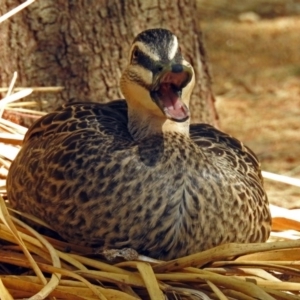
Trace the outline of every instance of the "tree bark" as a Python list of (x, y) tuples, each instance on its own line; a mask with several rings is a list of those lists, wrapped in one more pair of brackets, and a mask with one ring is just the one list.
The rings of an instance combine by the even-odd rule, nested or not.
[[(0, 25), (0, 37), (2, 42), (0, 46), (0, 81), (3, 86), (7, 86), (14, 71), (18, 71), (19, 77), (17, 86), (65, 86), (63, 92), (38, 95), (39, 99), (47, 100), (47, 105), (41, 108), (48, 111), (63, 103), (72, 99), (89, 100), (100, 102), (105, 102), (122, 97), (119, 90), (119, 79), (126, 62), (129, 48), (134, 36), (144, 29), (156, 27), (164, 27), (169, 29), (177, 35), (186, 59), (191, 62), (195, 69), (196, 77), (196, 85), (191, 103), (192, 121), (216, 124), (217, 116), (214, 107), (214, 99), (211, 89), (211, 84), (199, 23), (199, 18), (196, 7), (196, 1), (180, 0), (97, 0), (82, 0), (78, 1), (70, 0), (43, 0), (35, 2), (27, 8)], [(24, 1), (17, 0), (0, 0), (0, 14), (3, 14)]]

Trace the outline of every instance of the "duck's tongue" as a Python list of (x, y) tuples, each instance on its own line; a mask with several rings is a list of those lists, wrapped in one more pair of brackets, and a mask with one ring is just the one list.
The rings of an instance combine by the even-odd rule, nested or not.
[(182, 102), (181, 97), (181, 91), (176, 91), (176, 86), (172, 86), (172, 84), (168, 83), (162, 83), (160, 86), (159, 90), (159, 94), (162, 105), (163, 105), (163, 109), (167, 117), (171, 119), (174, 119), (178, 121), (182, 120), (186, 120), (189, 116), (189, 111), (186, 105)]
[(159, 85), (157, 90), (151, 93), (151, 95), (154, 100), (168, 118), (178, 122), (182, 122), (186, 121), (189, 117), (189, 110), (187, 106), (182, 102), (181, 96), (182, 90), (190, 80), (190, 74), (184, 71), (178, 73), (170, 72), (166, 72), (160, 79)]

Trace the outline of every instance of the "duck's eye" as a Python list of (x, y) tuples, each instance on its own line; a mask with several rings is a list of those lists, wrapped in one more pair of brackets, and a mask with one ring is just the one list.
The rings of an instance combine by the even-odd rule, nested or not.
[(137, 59), (139, 55), (139, 51), (137, 47), (135, 47), (132, 52), (131, 57), (131, 61), (132, 61)]

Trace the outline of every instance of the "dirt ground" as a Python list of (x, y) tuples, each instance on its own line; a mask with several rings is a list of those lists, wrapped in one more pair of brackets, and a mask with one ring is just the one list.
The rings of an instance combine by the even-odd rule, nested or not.
[[(204, 35), (207, 52), (211, 66), (211, 71), (213, 78), (213, 88), (217, 99), (216, 104), (220, 119), (220, 125), (222, 130), (238, 138), (255, 151), (261, 161), (263, 170), (293, 177), (300, 178), (300, 30), (300, 14), (297, 15), (300, 5), (299, 1), (276, 0), (277, 5), (269, 7), (269, 12), (261, 13), (261, 6), (257, 4), (253, 9), (258, 14), (250, 16), (242, 13), (249, 12), (249, 7), (225, 6), (219, 6), (213, 2), (225, 5), (225, 1), (211, 1), (209, 6), (200, 6), (201, 21), (200, 25)], [(266, 186), (269, 196), (270, 202), (288, 208), (300, 207), (300, 188), (273, 182), (266, 179)], [(289, 10), (283, 5), (290, 3)], [(251, 2), (246, 0), (243, 4)], [(267, 1), (255, 1), (259, 3)]]

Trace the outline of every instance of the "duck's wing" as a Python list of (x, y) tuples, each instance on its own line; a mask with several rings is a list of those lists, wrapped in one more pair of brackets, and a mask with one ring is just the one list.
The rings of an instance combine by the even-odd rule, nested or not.
[(127, 128), (127, 105), (125, 100), (117, 100), (109, 103), (79, 102), (70, 103), (62, 106), (51, 113), (39, 119), (30, 127), (25, 136), (24, 141), (25, 144), (28, 140), (44, 138), (52, 135), (59, 134), (70, 133), (75, 131), (79, 132), (81, 130), (96, 130), (104, 135), (113, 134), (114, 136), (121, 135), (125, 137), (131, 138)]
[(248, 171), (256, 173), (262, 182), (262, 177), (261, 173), (260, 164), (257, 157), (253, 151), (249, 147), (245, 146), (242, 142), (235, 138), (217, 129), (210, 125), (206, 124), (192, 124), (190, 127), (190, 137), (205, 153), (214, 154), (221, 157), (226, 157), (227, 161), (230, 161), (232, 166), (238, 168), (239, 164), (242, 170), (244, 166)]

